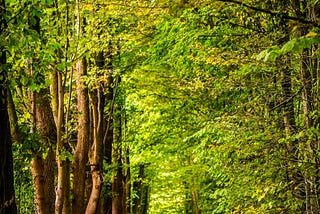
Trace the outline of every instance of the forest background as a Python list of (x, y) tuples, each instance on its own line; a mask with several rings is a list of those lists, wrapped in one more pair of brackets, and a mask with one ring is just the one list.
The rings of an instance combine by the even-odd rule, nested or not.
[(0, 0), (0, 159), (1, 165), (0, 188), (0, 214), (31, 213), (76, 213), (108, 213), (112, 214), (179, 213), (320, 213), (320, 159), (319, 146), (320, 81), (319, 48), (320, 0), (171, 0), (132, 1), (120, 0), (101, 1), (77, 0)]

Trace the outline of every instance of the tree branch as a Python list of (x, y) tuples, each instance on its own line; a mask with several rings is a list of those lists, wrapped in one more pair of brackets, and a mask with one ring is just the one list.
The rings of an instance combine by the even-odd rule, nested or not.
[(302, 91), (303, 87), (301, 87), (299, 91), (298, 91), (290, 97), (285, 100), (284, 100), (280, 103), (273, 107), (272, 109), (268, 110), (268, 112), (271, 112), (280, 107), (281, 107), (289, 102), (293, 99)]
[(296, 21), (305, 24), (309, 24), (315, 27), (319, 27), (320, 25), (316, 22), (308, 20), (298, 17), (288, 15), (285, 13), (280, 13), (257, 7), (244, 3), (240, 1), (234, 0), (217, 0), (221, 2), (231, 3), (243, 6), (252, 10), (268, 14), (274, 16), (278, 16), (284, 19)]

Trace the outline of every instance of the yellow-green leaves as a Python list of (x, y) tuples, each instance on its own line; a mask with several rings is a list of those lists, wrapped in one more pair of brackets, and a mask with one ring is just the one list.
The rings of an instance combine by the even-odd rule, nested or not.
[(263, 59), (265, 61), (274, 61), (280, 56), (287, 55), (285, 54), (292, 53), (302, 53), (303, 50), (311, 47), (312, 45), (320, 43), (320, 39), (319, 34), (313, 31), (310, 31), (309, 33), (302, 37), (298, 38), (294, 38), (285, 43), (282, 47), (276, 46), (269, 47), (269, 48), (263, 51), (258, 55), (257, 59), (259, 60)]

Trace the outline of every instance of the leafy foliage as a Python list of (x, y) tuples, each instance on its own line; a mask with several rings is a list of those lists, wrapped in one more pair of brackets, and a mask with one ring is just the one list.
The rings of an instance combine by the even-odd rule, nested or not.
[[(73, 3), (46, 0), (33, 2), (8, 2), (9, 31), (0, 36), (8, 52), (10, 86), (13, 92), (19, 120), (19, 126), (26, 137), (15, 145), (16, 183), (19, 188), (25, 190), (24, 196), (19, 196), (21, 212), (29, 212), (32, 196), (30, 173), (27, 169), (31, 155), (29, 150), (38, 150), (46, 154), (45, 145), (39, 144), (39, 135), (29, 133), (32, 128), (28, 94), (48, 87), (52, 81), (48, 76), (54, 71), (62, 72), (65, 90), (71, 90), (69, 97), (65, 93), (65, 101), (70, 100), (71, 105), (67, 108), (71, 115), (65, 127), (70, 149), (60, 154), (63, 160), (71, 160), (75, 147), (74, 141), (79, 113), (76, 108), (75, 82), (72, 78), (72, 67), (79, 58), (85, 57), (89, 63), (89, 71), (83, 82), (90, 87), (90, 93), (109, 81), (110, 72), (114, 80), (112, 84), (113, 96), (104, 107), (108, 118), (123, 117), (122, 152), (130, 158), (130, 163), (123, 161), (123, 171), (130, 169), (132, 189), (130, 204), (134, 208), (134, 201), (141, 196), (133, 184), (140, 183), (148, 192), (148, 213), (300, 213), (307, 205), (307, 193), (318, 195), (319, 159), (318, 146), (319, 142), (319, 87), (318, 62), (319, 26), (315, 25), (315, 21), (298, 13), (292, 0), (289, 8), (285, 3), (272, 0), (264, 1), (191, 1), (83, 1), (79, 15), (86, 18), (82, 27), (83, 36), (76, 36), (80, 26), (73, 26), (67, 20), (67, 12), (75, 11)], [(119, 163), (108, 164), (104, 161), (105, 180), (111, 180)], [(94, 63), (97, 53), (105, 53), (105, 65), (98, 69)], [(307, 1), (308, 12), (320, 6), (318, 1)], [(37, 32), (31, 26), (41, 17), (41, 32)], [(27, 73), (31, 58), (35, 65), (32, 73)], [(288, 126), (288, 114), (293, 118), (294, 127)], [(112, 115), (109, 108), (119, 109)], [(141, 175), (141, 165), (145, 171)], [(293, 110), (288, 113), (289, 106)]]

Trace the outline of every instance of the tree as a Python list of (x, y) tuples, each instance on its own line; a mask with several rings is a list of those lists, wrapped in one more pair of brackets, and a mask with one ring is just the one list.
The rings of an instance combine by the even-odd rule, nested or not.
[[(42, 213), (124, 213), (294, 213), (319, 211), (319, 144), (319, 79), (319, 25), (317, 21), (319, 6), (318, 1), (293, 1), (281, 2), (273, 0), (257, 1), (251, 0), (239, 1), (235, 0), (129, 1), (41, 1), (31, 2), (26, 0), (24, 5), (14, 1), (8, 3), (6, 15), (8, 36), (2, 36), (6, 57), (7, 81), (11, 91), (7, 94), (13, 140), (20, 142), (13, 145), (14, 154), (23, 153), (23, 158), (15, 158), (16, 180), (18, 184), (32, 180), (20, 178), (28, 175), (26, 164), (32, 158), (36, 200), (38, 209)], [(44, 197), (44, 192), (51, 192), (50, 197)], [(55, 193), (53, 184), (57, 185)]]
[[(14, 187), (13, 165), (12, 146), (12, 142), (10, 132), (10, 126), (8, 113), (7, 106), (8, 87), (7, 76), (7, 69), (8, 69), (6, 56), (7, 52), (2, 42), (0, 46), (0, 119), (1, 117), (0, 126), (0, 150), (1, 156), (0, 161), (1, 165), (0, 188), (0, 213), (7, 214), (13, 214), (17, 213), (17, 209), (16, 205)], [(2, 0), (0, 4), (0, 36), (5, 35), (7, 32), (6, 7), (4, 0)]]

